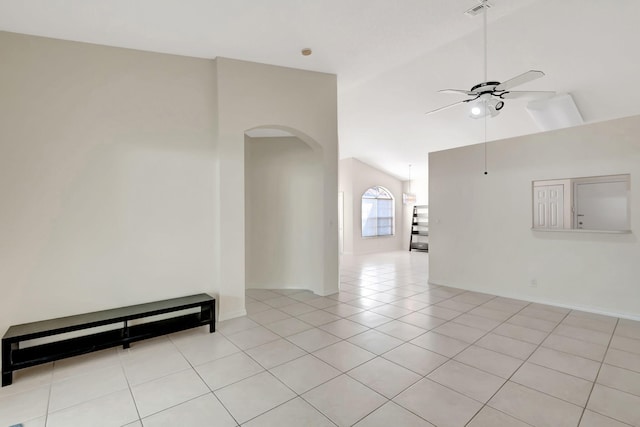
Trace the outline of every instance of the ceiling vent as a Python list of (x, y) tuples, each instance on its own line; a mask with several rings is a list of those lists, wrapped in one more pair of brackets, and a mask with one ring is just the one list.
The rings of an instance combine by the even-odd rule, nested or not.
[(485, 7), (488, 9), (492, 7), (492, 5), (487, 1), (488, 2), (483, 2), (471, 8), (466, 11), (465, 12), (466, 15), (472, 17), (476, 16), (482, 13)]
[(583, 119), (571, 95), (567, 93), (550, 98), (535, 100), (528, 103), (526, 109), (541, 130), (546, 131), (580, 125), (584, 123)]

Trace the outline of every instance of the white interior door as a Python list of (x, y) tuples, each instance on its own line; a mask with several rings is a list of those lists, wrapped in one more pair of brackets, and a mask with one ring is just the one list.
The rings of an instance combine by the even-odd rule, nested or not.
[(539, 228), (560, 229), (564, 228), (564, 185), (549, 185), (545, 186), (534, 186), (534, 228)]

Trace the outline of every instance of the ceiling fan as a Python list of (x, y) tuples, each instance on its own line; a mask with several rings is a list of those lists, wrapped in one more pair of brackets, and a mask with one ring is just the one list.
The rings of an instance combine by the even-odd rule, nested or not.
[(472, 118), (493, 117), (499, 114), (500, 110), (504, 107), (504, 99), (515, 99), (519, 98), (528, 99), (537, 99), (551, 96), (556, 93), (552, 91), (512, 91), (510, 89), (542, 77), (545, 75), (542, 71), (532, 70), (526, 72), (503, 82), (491, 81), (487, 80), (487, 21), (486, 16), (489, 5), (488, 0), (481, 0), (481, 7), (483, 8), (484, 22), (484, 81), (473, 86), (470, 90), (450, 89), (439, 90), (440, 93), (447, 93), (464, 94), (470, 97), (470, 98), (447, 105), (425, 113), (430, 114), (437, 112), (462, 104), (471, 103), (470, 115)]

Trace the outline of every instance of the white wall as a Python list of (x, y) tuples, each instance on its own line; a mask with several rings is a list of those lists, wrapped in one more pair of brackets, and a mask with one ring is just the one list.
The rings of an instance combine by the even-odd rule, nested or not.
[(245, 235), (244, 200), (245, 180), (244, 163), (245, 131), (260, 127), (285, 129), (302, 140), (321, 156), (322, 162), (321, 190), (318, 195), (318, 205), (323, 215), (318, 225), (323, 238), (316, 242), (322, 254), (314, 260), (314, 270), (310, 272), (316, 279), (311, 290), (320, 295), (327, 295), (338, 291), (337, 156), (337, 106), (336, 75), (304, 71), (217, 57), (216, 62), (218, 82), (218, 107), (219, 111), (218, 140), (219, 167), (217, 180), (221, 202), (218, 206), (218, 221), (216, 231), (220, 253), (220, 266), (218, 272), (221, 294), (220, 318), (229, 318), (244, 314), (245, 264)]
[(316, 276), (313, 272), (322, 256), (322, 246), (317, 243), (322, 240), (322, 205), (319, 199), (322, 195), (322, 181), (321, 156), (297, 137), (263, 138), (251, 138), (247, 136), (245, 141), (245, 236), (246, 288), (272, 288), (313, 289), (317, 287)]
[[(354, 254), (354, 233), (355, 235), (353, 219), (355, 214), (354, 209), (353, 178), (353, 158), (341, 159), (339, 162), (339, 191), (343, 193), (343, 254)], [(360, 205), (356, 203), (355, 208), (359, 213)]]
[(218, 259), (213, 237), (216, 219), (215, 200), (215, 161), (216, 71), (212, 61), (90, 45), (0, 32), (0, 211), (0, 334), (15, 324), (203, 292), (218, 294), (214, 260)]
[[(640, 262), (640, 244), (637, 237), (640, 222), (640, 116), (627, 118), (488, 143), (489, 175), (483, 176), (483, 146), (477, 145), (433, 153), (429, 157), (430, 237), (430, 282), (512, 297), (640, 318)], [(631, 227), (633, 234), (609, 234), (532, 231), (532, 181), (552, 179), (619, 174), (631, 173)], [(536, 280), (536, 287), (531, 286), (531, 280)]]
[(219, 321), (245, 313), (244, 162), (244, 132), (257, 126), (286, 127), (322, 158), (317, 202), (321, 213), (313, 255), (314, 292), (325, 296), (338, 290), (337, 199), (337, 131), (336, 76), (225, 59), (206, 60), (93, 45), (0, 32), (0, 268), (0, 334), (15, 324), (203, 292), (219, 297)]
[[(339, 191), (344, 191), (345, 211), (344, 228), (345, 240), (344, 250), (345, 254), (361, 254), (399, 250), (402, 248), (404, 227), (403, 222), (402, 187), (402, 181), (354, 158), (339, 160), (340, 187)], [(374, 186), (381, 186), (389, 190), (394, 198), (395, 206), (395, 230), (393, 236), (363, 238), (361, 226), (361, 197), (367, 189)]]

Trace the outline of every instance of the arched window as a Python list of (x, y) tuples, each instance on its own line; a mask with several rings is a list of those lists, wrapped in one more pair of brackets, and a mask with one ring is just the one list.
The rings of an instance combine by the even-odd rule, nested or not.
[(380, 186), (376, 186), (368, 189), (362, 196), (362, 237), (389, 236), (394, 234), (394, 199), (390, 192), (386, 189)]

